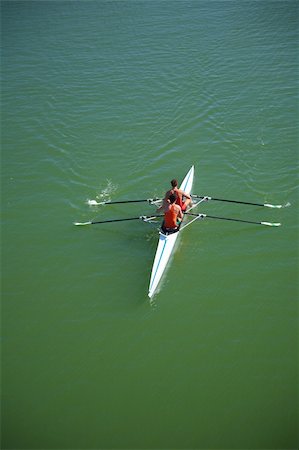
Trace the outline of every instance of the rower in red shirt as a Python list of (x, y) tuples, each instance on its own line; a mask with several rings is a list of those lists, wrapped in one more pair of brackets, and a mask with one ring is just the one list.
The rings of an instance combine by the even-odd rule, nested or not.
[(170, 194), (169, 199), (164, 203), (166, 204), (162, 205), (164, 213), (164, 220), (162, 229), (166, 230), (164, 231), (175, 232), (178, 228), (180, 223), (183, 217), (183, 213), (180, 206), (176, 203), (177, 199), (177, 195), (173, 193), (174, 194)]

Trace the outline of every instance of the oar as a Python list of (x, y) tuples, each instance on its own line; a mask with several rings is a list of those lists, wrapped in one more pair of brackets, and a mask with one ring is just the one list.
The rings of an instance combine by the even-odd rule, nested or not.
[(110, 201), (98, 202), (95, 200), (88, 200), (87, 203), (92, 206), (106, 205), (119, 204), (136, 203), (147, 202), (151, 204), (158, 201), (161, 201), (161, 199), (157, 198), (150, 198), (148, 199), (142, 199), (132, 200), (114, 201)]
[(224, 220), (231, 221), (247, 223), (259, 225), (272, 226), (276, 226), (274, 227), (281, 226), (281, 223), (260, 222), (251, 221), (239, 219), (229, 218), (224, 217), (214, 216), (203, 214), (195, 214), (186, 212), (185, 214), (193, 216), (196, 216), (201, 219), (207, 218)]
[(158, 215), (153, 217), (141, 216), (128, 218), (120, 219), (112, 219), (100, 221), (90, 221), (82, 223), (78, 222), (74, 222), (74, 225), (85, 225), (100, 224), (118, 222), (129, 221), (136, 220), (149, 221), (149, 219), (153, 219), (157, 217), (161, 217), (161, 215)]
[(232, 200), (227, 199), (223, 199), (215, 198), (207, 196), (199, 196), (195, 194), (190, 195), (194, 198), (203, 199), (207, 201), (212, 200), (216, 201), (233, 203), (249, 205), (264, 207), (275, 208), (281, 208), (284, 206), (282, 205), (274, 205), (267, 203), (264, 204), (258, 203), (249, 202)]

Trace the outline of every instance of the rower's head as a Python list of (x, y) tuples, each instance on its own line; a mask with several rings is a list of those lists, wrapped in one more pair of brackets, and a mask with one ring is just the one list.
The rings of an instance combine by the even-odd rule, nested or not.
[(171, 182), (171, 186), (174, 188), (178, 186), (178, 181), (176, 179), (172, 179)]
[(177, 195), (173, 193), (173, 195), (172, 193), (169, 197), (169, 200), (171, 204), (175, 203), (175, 202), (177, 199)]

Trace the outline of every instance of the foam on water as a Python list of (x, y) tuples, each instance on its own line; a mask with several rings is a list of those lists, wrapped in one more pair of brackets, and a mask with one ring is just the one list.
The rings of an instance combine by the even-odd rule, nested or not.
[(113, 184), (111, 180), (107, 180), (107, 185), (102, 189), (100, 193), (96, 195), (96, 199), (87, 199), (86, 203), (91, 206), (95, 206), (100, 205), (104, 202), (110, 201), (111, 199), (112, 194), (116, 192), (119, 185)]

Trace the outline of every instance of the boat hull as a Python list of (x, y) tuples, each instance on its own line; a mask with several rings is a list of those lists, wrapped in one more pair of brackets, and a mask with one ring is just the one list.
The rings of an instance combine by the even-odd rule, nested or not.
[[(157, 249), (153, 265), (150, 282), (148, 295), (151, 299), (156, 291), (166, 267), (172, 253), (177, 239), (180, 233), (180, 231), (167, 235), (162, 232), (159, 233), (159, 240)], [(189, 194), (191, 193), (194, 175), (194, 166), (192, 166), (182, 182), (179, 188)]]

